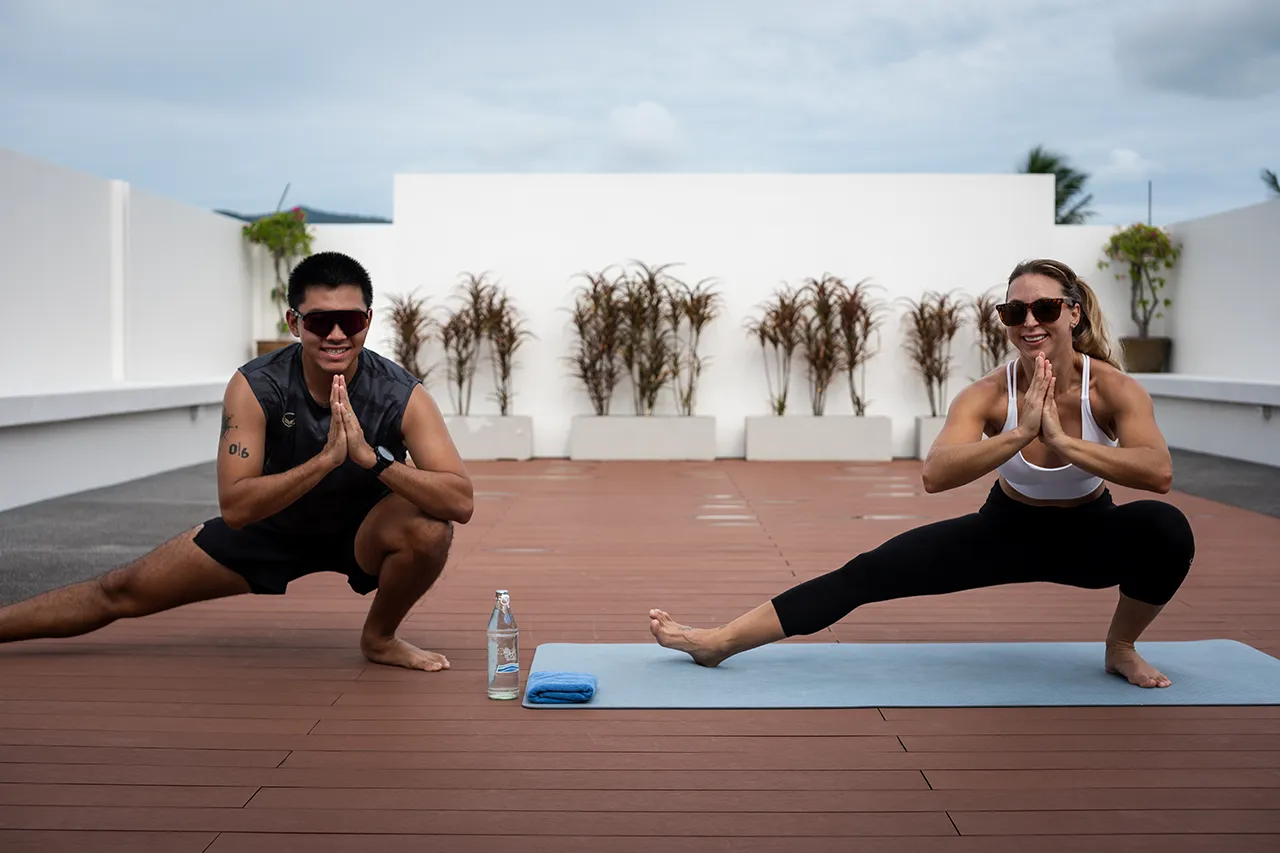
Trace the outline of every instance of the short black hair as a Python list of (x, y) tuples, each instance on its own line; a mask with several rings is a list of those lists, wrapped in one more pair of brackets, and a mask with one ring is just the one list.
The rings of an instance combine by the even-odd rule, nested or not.
[(370, 276), (361, 264), (347, 255), (333, 251), (324, 251), (307, 256), (290, 273), (287, 288), (287, 300), (290, 307), (297, 311), (304, 299), (307, 288), (316, 286), (334, 288), (345, 285), (360, 286), (367, 308), (373, 304), (373, 294)]

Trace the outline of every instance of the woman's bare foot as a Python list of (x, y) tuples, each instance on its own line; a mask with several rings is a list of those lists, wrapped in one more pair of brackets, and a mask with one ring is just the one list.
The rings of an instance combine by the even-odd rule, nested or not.
[(715, 667), (728, 657), (719, 647), (715, 640), (713, 631), (708, 629), (697, 629), (679, 624), (665, 611), (654, 609), (649, 611), (651, 631), (661, 646), (688, 653), (697, 664), (708, 667)]
[(1105, 657), (1105, 668), (1107, 672), (1125, 677), (1131, 684), (1146, 688), (1162, 688), (1170, 686), (1171, 680), (1141, 657), (1133, 647), (1115, 647), (1108, 645)]
[(364, 656), (371, 662), (381, 664), (431, 672), (449, 669), (449, 663), (443, 655), (436, 653), (422, 650), (398, 638), (392, 638), (388, 640), (362, 640), (361, 647)]

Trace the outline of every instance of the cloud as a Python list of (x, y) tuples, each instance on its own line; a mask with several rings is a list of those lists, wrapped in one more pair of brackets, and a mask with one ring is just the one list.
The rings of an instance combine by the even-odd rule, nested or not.
[(472, 4), (424, 4), (408, 0), (311, 0), (303, 17), (285, 3), (156, 4), (153, 0), (0, 0), (0, 144), (208, 207), (258, 208), (291, 181), (291, 198), (333, 209), (389, 214), (395, 172), (660, 170), (808, 172), (1009, 172), (1032, 145), (1044, 144), (1096, 175), (1095, 202), (1099, 211), (1145, 205), (1145, 192), (1127, 185), (1159, 171), (1161, 210), (1179, 217), (1230, 198), (1256, 201), (1258, 169), (1276, 164), (1273, 139), (1280, 138), (1280, 91), (1272, 91), (1276, 0), (1211, 7), (1208, 0), (1037, 0), (1034, 15), (1025, 14), (1027, 0), (789, 0), (653, 0), (645, 4), (606, 4), (593, 0), (493, 0)]
[(1159, 164), (1143, 157), (1135, 151), (1125, 148), (1116, 148), (1111, 151), (1109, 160), (1092, 174), (1100, 181), (1110, 181), (1119, 182), (1144, 180), (1163, 169)]
[(1125, 15), (1116, 25), (1115, 59), (1122, 72), (1152, 90), (1210, 98), (1249, 98), (1280, 91), (1280, 4), (1273, 0), (1175, 0), (1157, 8), (1155, 15), (1146, 10)]
[(679, 124), (668, 109), (651, 101), (643, 101), (634, 105), (617, 107), (610, 112), (608, 124), (611, 143), (625, 164), (655, 166), (669, 164), (680, 155), (683, 145), (682, 133)]

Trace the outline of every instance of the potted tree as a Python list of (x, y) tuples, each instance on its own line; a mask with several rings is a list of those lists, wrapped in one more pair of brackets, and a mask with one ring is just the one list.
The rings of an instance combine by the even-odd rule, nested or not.
[[(610, 279), (606, 273), (586, 274), (589, 284), (578, 290), (574, 312), (575, 348), (572, 358), (577, 378), (583, 382), (595, 412), (591, 415), (577, 415), (571, 420), (569, 456), (573, 459), (653, 459), (707, 460), (716, 458), (715, 417), (694, 415), (694, 392), (704, 361), (696, 349), (702, 332), (717, 314), (718, 297), (705, 280), (693, 289), (667, 272), (671, 264), (655, 266), (632, 261), (632, 270)], [(624, 416), (610, 410), (615, 388), (624, 375), (631, 383), (632, 413)], [(676, 406), (673, 414), (660, 413), (659, 402), (668, 387), (674, 392)]]
[(386, 314), (389, 321), (393, 360), (425, 384), (429, 379), (433, 366), (429, 361), (424, 364), (423, 349), (427, 347), (437, 324), (426, 307), (425, 300), (414, 291), (407, 294), (390, 294)]
[(1160, 295), (1167, 283), (1160, 271), (1172, 269), (1182, 250), (1163, 229), (1137, 222), (1113, 234), (1104, 248), (1105, 258), (1099, 262), (1099, 268), (1105, 268), (1114, 263), (1121, 268), (1115, 273), (1118, 279), (1128, 279), (1130, 287), (1130, 315), (1137, 328), (1138, 335), (1120, 337), (1124, 364), (1129, 371), (1141, 373), (1169, 371), (1172, 338), (1150, 335), (1151, 320), (1164, 317), (1163, 310), (1172, 304), (1170, 299)]
[(952, 341), (963, 323), (964, 305), (949, 293), (930, 292), (925, 293), (919, 301), (904, 298), (907, 308), (903, 320), (906, 330), (903, 345), (909, 356), (913, 368), (924, 383), (930, 408), (930, 416), (916, 416), (917, 432), (916, 456), (921, 459), (925, 457), (945, 422), (949, 400), (946, 391), (947, 382), (954, 368), (951, 352)]
[(667, 309), (674, 340), (671, 358), (671, 371), (677, 410), (682, 416), (695, 417), (698, 382), (708, 359), (700, 353), (701, 336), (704, 329), (719, 316), (722, 305), (721, 295), (712, 286), (714, 279), (705, 279), (692, 286), (680, 282), (668, 293)]
[[(515, 304), (502, 286), (490, 280), (488, 273), (463, 273), (458, 292), (461, 304), (440, 323), (440, 336), (445, 355), (449, 390), (453, 411), (443, 417), (461, 456), (466, 460), (529, 459), (533, 454), (533, 427), (531, 415), (513, 415), (515, 355), (524, 342), (533, 336)], [(471, 412), (475, 376), (486, 349), (493, 372), (494, 390), (493, 397), (498, 405), (499, 415), (478, 415)]]
[(270, 258), (274, 274), (274, 285), (270, 291), (269, 296), (278, 309), (277, 338), (256, 341), (256, 351), (259, 356), (292, 343), (285, 315), (287, 307), (287, 279), (294, 263), (310, 255), (314, 236), (308, 227), (304, 210), (296, 207), (269, 214), (243, 226), (242, 234), (251, 245), (259, 245), (265, 248)]
[(1008, 335), (1008, 331), (999, 318), (997, 306), (1002, 300), (1002, 295), (989, 291), (983, 294), (972, 297), (969, 306), (974, 318), (977, 336), (976, 344), (979, 351), (981, 375), (985, 376), (1001, 366), (1012, 350)]
[[(768, 369), (771, 346), (778, 373), (776, 393), (772, 377), (767, 377), (771, 400), (771, 414), (746, 417), (746, 457), (751, 460), (803, 460), (886, 461), (892, 458), (892, 422), (888, 416), (866, 416), (865, 366), (873, 352), (870, 341), (879, 324), (880, 305), (869, 297), (865, 279), (850, 287), (840, 277), (825, 273), (820, 277), (807, 279), (796, 292), (786, 287), (776, 292), (772, 303), (766, 305), (761, 317), (749, 320), (748, 330), (761, 344)], [(797, 348), (803, 357), (810, 408), (809, 414), (786, 416), (791, 361)], [(841, 373), (847, 376), (853, 413), (846, 415), (827, 415), (828, 396)]]
[(772, 299), (762, 304), (760, 317), (747, 318), (746, 325), (747, 334), (760, 344), (769, 399), (769, 409), (772, 416), (783, 416), (787, 409), (794, 354), (800, 344), (804, 319), (804, 297), (785, 284), (774, 292)]

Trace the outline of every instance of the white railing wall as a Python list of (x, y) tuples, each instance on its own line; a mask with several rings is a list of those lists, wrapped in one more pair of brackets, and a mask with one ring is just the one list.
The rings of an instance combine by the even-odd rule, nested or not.
[(1172, 301), (1165, 320), (1154, 323), (1152, 331), (1172, 336), (1172, 373), (1142, 379), (1153, 396), (1156, 414), (1172, 446), (1280, 467), (1280, 336), (1276, 331), (1276, 318), (1280, 316), (1280, 200), (1275, 200), (1171, 225), (1168, 230), (1183, 246), (1183, 253), (1169, 277), (1168, 293)]

